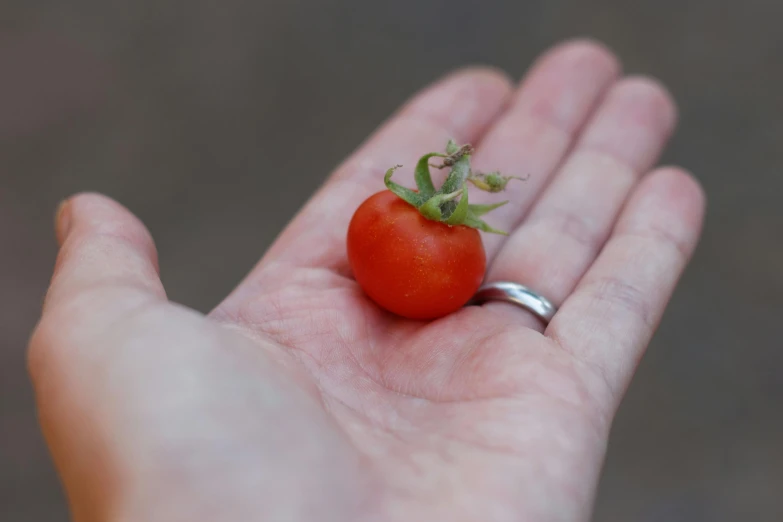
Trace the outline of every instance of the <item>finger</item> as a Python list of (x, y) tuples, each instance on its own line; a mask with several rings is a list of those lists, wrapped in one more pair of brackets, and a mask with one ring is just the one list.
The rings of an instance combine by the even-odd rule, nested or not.
[(83, 194), (72, 198), (61, 205), (56, 218), (56, 232), (60, 248), (50, 287), (45, 300), (43, 315), (30, 346), (30, 363), (34, 378), (53, 350), (57, 350), (58, 340), (66, 330), (74, 332), (90, 329), (95, 325), (107, 325), (138, 307), (148, 303), (165, 300), (165, 293), (159, 277), (156, 250), (149, 233), (140, 221), (123, 207), (106, 197), (93, 194)]
[(402, 163), (406, 166), (395, 174), (395, 180), (412, 186), (412, 167), (417, 159), (428, 152), (444, 150), (447, 141), (452, 138), (461, 143), (478, 141), (486, 129), (506, 105), (511, 89), (508, 79), (496, 71), (488, 69), (469, 69), (451, 75), (418, 94), (381, 128), (331, 176), (286, 229), (261, 261), (232, 295), (219, 307), (223, 311), (228, 311), (247, 296), (255, 293), (254, 287), (261, 281), (263, 272), (271, 263), (289, 270), (291, 266), (310, 267), (324, 267), (340, 272), (347, 272), (345, 235), (351, 216), (360, 203), (370, 195), (384, 189), (383, 174), (391, 166)]
[[(527, 177), (526, 181), (511, 181), (504, 194), (487, 194), (474, 190), (470, 192), (471, 203), (491, 203), (507, 199), (511, 203), (492, 212), (486, 219), (493, 227), (507, 231), (513, 230), (546, 185), (587, 121), (616, 79), (620, 68), (618, 61), (612, 53), (599, 44), (589, 41), (578, 40), (558, 46), (543, 56), (530, 72), (515, 95), (514, 104), (488, 133), (475, 155), (473, 163), (476, 170), (484, 172), (498, 170), (503, 174)], [(505, 240), (503, 236), (485, 234), (484, 241), (490, 260)]]
[[(508, 280), (521, 283), (544, 295), (558, 305), (565, 299), (594, 260), (610, 233), (624, 202), (642, 175), (652, 167), (669, 137), (676, 121), (676, 111), (673, 102), (665, 89), (655, 81), (643, 78), (628, 78), (616, 84), (586, 128), (576, 147), (521, 225), (508, 239), (488, 271), (488, 280)], [(527, 317), (532, 325), (541, 328), (541, 324)], [(516, 313), (526, 313), (514, 307)]]
[(643, 352), (655, 331), (676, 284), (697, 244), (704, 212), (704, 195), (698, 183), (686, 173), (676, 168), (663, 168), (653, 173), (639, 185), (622, 214), (610, 239), (596, 261), (553, 319), (546, 331), (546, 335), (557, 342), (562, 348), (600, 373), (618, 402)]

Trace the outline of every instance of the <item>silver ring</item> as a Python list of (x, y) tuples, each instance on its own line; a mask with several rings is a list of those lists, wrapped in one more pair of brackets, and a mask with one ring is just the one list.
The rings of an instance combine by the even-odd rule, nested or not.
[(471, 304), (481, 304), (488, 301), (494, 300), (508, 302), (515, 304), (531, 312), (544, 322), (548, 324), (558, 310), (550, 301), (522, 285), (514, 282), (495, 282), (482, 285), (471, 300)]

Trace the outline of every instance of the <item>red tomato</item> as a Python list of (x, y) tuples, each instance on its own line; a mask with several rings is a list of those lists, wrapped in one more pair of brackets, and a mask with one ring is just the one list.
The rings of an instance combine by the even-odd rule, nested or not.
[(355, 279), (370, 298), (383, 308), (398, 315), (413, 319), (431, 319), (444, 316), (461, 308), (474, 294), (483, 280), (486, 266), (486, 255), (478, 230), (465, 226), (451, 226), (424, 218), (417, 209), (386, 189), (370, 197), (355, 212), (348, 229), (347, 243), (348, 257)]

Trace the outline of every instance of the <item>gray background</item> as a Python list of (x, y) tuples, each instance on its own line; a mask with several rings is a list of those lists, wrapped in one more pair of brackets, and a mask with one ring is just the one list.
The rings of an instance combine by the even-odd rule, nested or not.
[(60, 489), (37, 429), (23, 357), (27, 338), (34, 325), (55, 254), (50, 222), (58, 200), (79, 189), (100, 190), (125, 203), (147, 223), (158, 241), (164, 281), (173, 299), (206, 311), (240, 279), (327, 172), (413, 91), (454, 66), (479, 62), (499, 65), (518, 77), (540, 51), (564, 38), (591, 35), (614, 47), (629, 71), (657, 75), (670, 86), (681, 107), (682, 124), (664, 160), (690, 167), (706, 186), (710, 203), (704, 239), (617, 418), (594, 517), (596, 521), (783, 521), (783, 393), (781, 340), (783, 336), (783, 176), (782, 3), (778, 1), (659, 0), (543, 1), (518, 2), (315, 0), (153, 0), (119, 1), (3, 0), (0, 13), (0, 520), (12, 522), (61, 521), (67, 517)]

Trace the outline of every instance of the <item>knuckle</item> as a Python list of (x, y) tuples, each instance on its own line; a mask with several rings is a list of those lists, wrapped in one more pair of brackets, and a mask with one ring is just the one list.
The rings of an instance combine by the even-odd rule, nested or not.
[(146, 291), (131, 283), (114, 282), (109, 283), (97, 281), (92, 284), (80, 287), (78, 291), (57, 295), (54, 299), (47, 301), (43, 315), (34, 329), (28, 342), (27, 357), (28, 371), (35, 382), (45, 380), (43, 376), (66, 366), (66, 362), (75, 357), (80, 350), (74, 348), (91, 343), (118, 320), (130, 318), (132, 310), (149, 308), (150, 304), (155, 302)]
[(643, 231), (638, 231), (633, 234), (641, 240), (647, 241), (656, 245), (656, 248), (662, 247), (667, 248), (675, 253), (680, 262), (685, 262), (690, 256), (690, 247), (689, 243), (676, 235), (666, 228), (660, 227), (650, 227)]
[(600, 240), (599, 234), (595, 227), (582, 215), (570, 211), (566, 211), (553, 215), (552, 219), (553, 226), (559, 234), (569, 238), (582, 246), (593, 248)]
[(593, 249), (595, 245), (602, 241), (601, 235), (597, 229), (584, 215), (568, 210), (561, 210), (552, 212), (538, 219), (538, 225), (547, 234), (554, 234), (555, 237), (564, 237), (570, 239), (580, 246)]
[(636, 286), (618, 277), (606, 277), (591, 282), (588, 289), (593, 300), (600, 306), (606, 306), (616, 312), (624, 313), (641, 322), (648, 328), (652, 328), (652, 316), (646, 294)]
[(27, 370), (35, 385), (51, 381), (45, 376), (51, 373), (51, 369), (61, 367), (58, 361), (59, 348), (66, 340), (64, 336), (67, 329), (61, 327), (62, 323), (59, 318), (50, 314), (46, 314), (35, 327), (29, 340), (27, 350)]

